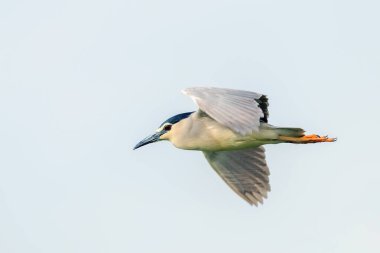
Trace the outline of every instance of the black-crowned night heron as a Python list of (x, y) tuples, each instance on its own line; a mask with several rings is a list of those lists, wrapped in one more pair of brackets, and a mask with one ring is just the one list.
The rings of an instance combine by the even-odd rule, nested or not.
[(298, 128), (276, 127), (268, 124), (268, 98), (264, 95), (247, 91), (217, 88), (196, 87), (183, 90), (183, 93), (191, 97), (199, 107), (198, 111), (179, 114), (172, 117), (163, 122), (153, 135), (146, 138), (137, 144), (134, 149), (157, 141), (168, 140), (177, 148), (188, 150), (199, 150), (203, 152), (210, 165), (235, 192), (250, 204), (256, 205), (263, 202), (263, 198), (267, 198), (267, 193), (270, 189), (269, 180), (269, 170), (265, 161), (264, 144), (290, 143), (301, 144), (323, 142), (334, 142), (336, 138), (321, 137), (317, 135), (304, 135), (304, 129)]

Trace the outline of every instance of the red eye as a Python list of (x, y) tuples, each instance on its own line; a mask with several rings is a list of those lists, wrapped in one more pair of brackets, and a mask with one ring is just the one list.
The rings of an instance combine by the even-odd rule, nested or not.
[(165, 131), (170, 131), (172, 126), (173, 125), (166, 125), (164, 128)]

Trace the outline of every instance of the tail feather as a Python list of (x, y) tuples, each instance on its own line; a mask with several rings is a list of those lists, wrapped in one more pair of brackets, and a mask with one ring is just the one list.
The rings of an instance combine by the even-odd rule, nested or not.
[(300, 137), (304, 136), (305, 131), (303, 129), (299, 128), (286, 128), (280, 127), (282, 128), (275, 128), (275, 130), (279, 136), (296, 137)]

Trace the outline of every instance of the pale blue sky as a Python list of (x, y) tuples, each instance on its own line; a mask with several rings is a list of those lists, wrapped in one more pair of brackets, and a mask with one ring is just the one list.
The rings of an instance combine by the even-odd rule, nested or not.
[[(325, 252), (380, 252), (380, 177), (379, 154), (380, 63), (379, 2), (375, 1), (240, 1), (84, 1), (16, 1), (0, 2), (0, 253), (121, 252), (241, 252)], [(267, 158), (271, 171), (272, 190), (263, 207), (251, 207), (233, 193), (209, 166), (201, 153), (176, 150), (168, 143), (157, 143), (132, 152), (132, 147), (142, 138), (154, 131), (163, 120), (175, 114), (196, 109), (192, 101), (180, 93), (181, 88), (208, 85), (257, 91), (270, 97), (270, 121), (273, 125), (302, 127), (312, 133), (327, 134), (340, 138), (333, 144), (267, 146)]]

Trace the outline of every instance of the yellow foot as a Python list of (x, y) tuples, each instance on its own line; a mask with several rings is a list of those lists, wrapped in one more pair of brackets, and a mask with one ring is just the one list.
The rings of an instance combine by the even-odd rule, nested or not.
[(327, 136), (321, 136), (313, 134), (314, 135), (307, 135), (300, 137), (295, 137), (279, 136), (279, 140), (281, 140), (285, 142), (294, 143), (306, 144), (309, 143), (328, 142), (334, 142), (338, 139), (334, 138), (330, 138)]
[(327, 136), (321, 136), (313, 134), (314, 135), (306, 135), (302, 137), (298, 138), (300, 139), (300, 143), (309, 143), (326, 142), (334, 142), (338, 139), (334, 138), (330, 138)]

